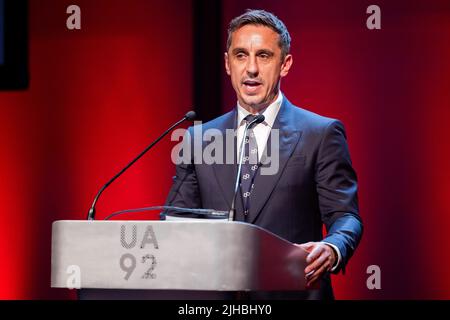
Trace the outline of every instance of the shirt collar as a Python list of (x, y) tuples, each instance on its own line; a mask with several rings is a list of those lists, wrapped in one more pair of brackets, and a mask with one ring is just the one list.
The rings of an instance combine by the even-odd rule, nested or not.
[[(261, 123), (267, 125), (272, 128), (277, 115), (280, 109), (283, 99), (283, 95), (280, 90), (277, 99), (267, 107), (257, 114), (263, 114), (265, 118), (265, 120)], [(238, 127), (242, 125), (243, 124), (243, 120), (246, 116), (250, 114), (247, 110), (240, 106), (239, 102), (237, 102), (238, 120)]]

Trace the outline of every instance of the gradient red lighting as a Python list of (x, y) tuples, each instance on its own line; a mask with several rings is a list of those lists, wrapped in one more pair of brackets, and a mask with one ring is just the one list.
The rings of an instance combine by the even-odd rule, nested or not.
[[(366, 7), (374, 3), (357, 0), (335, 1), (253, 0), (239, 1), (223, 0), (222, 5), (222, 37), (225, 49), (226, 25), (230, 19), (248, 8), (262, 8), (275, 13), (285, 22), (292, 36), (293, 69), (282, 83), (282, 90), (293, 103), (315, 112), (342, 120), (346, 127), (350, 150), (359, 181), (360, 212), (365, 225), (364, 236), (344, 275), (332, 276), (337, 299), (450, 299), (450, 243), (446, 237), (446, 228), (450, 223), (450, 207), (447, 200), (450, 194), (450, 145), (447, 128), (450, 111), (450, 3), (444, 0), (376, 1), (382, 12), (382, 30), (366, 29)], [(0, 299), (56, 299), (75, 298), (74, 291), (50, 289), (50, 256), (51, 222), (63, 219), (84, 219), (97, 190), (163, 131), (192, 108), (193, 66), (192, 1), (157, 1), (79, 0), (75, 2), (82, 10), (81, 30), (69, 31), (65, 25), (67, 3), (62, 0), (29, 1), (29, 52), (30, 86), (26, 91), (0, 91), (0, 220)], [(117, 210), (163, 204), (175, 170), (170, 158), (175, 143), (166, 138), (126, 173), (100, 197), (96, 216), (100, 219)], [(377, 264), (381, 270), (381, 290), (368, 290), (366, 268)], [(234, 106), (236, 98), (225, 72), (222, 80), (224, 112)], [(125, 219), (157, 219), (157, 213), (127, 215)]]
[[(84, 219), (98, 189), (172, 123), (181, 118), (192, 106), (191, 82), (192, 66), (191, 3), (140, 1), (76, 1), (82, 12), (81, 30), (69, 31), (66, 27), (66, 8), (68, 4), (62, 1), (29, 1), (29, 42), (30, 86), (28, 90), (15, 92), (0, 92), (0, 128), (2, 180), (0, 184), (2, 235), (0, 255), (0, 299), (74, 298), (74, 292), (50, 289), (50, 252), (51, 222), (61, 219)], [(100, 199), (98, 207), (98, 219), (120, 209), (163, 204), (170, 185), (174, 169), (169, 155), (173, 144), (169, 139), (159, 145), (123, 176)], [(156, 214), (126, 218), (155, 219)]]

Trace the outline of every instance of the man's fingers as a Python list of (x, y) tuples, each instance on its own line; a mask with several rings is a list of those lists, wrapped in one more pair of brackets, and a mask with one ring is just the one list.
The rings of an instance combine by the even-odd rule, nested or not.
[(307, 242), (309, 243), (298, 244), (296, 245), (309, 252), (310, 252), (313, 247), (314, 247), (315, 243), (313, 242)]
[(322, 246), (315, 246), (309, 254), (306, 259), (306, 262), (309, 264), (320, 256), (324, 249)]
[(319, 279), (326, 270), (327, 266), (326, 265), (328, 264), (324, 263), (316, 272), (314, 272), (313, 276), (309, 279), (307, 279), (307, 283), (306, 286), (308, 287), (310, 286)]
[(306, 258), (307, 265), (305, 269), (305, 277), (307, 282), (307, 286), (309, 286), (318, 280), (324, 273), (330, 269), (333, 263), (334, 258), (333, 254), (327, 245), (322, 243), (312, 242), (301, 244), (296, 244), (300, 247), (309, 252)]
[(325, 254), (321, 254), (320, 256), (305, 268), (305, 273), (307, 274), (314, 270), (316, 270), (318, 269), (328, 260), (326, 255)]

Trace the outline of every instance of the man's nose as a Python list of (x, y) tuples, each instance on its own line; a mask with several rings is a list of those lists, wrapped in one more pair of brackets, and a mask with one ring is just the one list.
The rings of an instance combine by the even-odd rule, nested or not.
[(248, 75), (252, 77), (256, 77), (258, 75), (259, 69), (258, 71), (258, 66), (257, 62), (256, 57), (254, 57), (250, 56), (248, 60), (247, 66), (247, 70), (246, 70)]

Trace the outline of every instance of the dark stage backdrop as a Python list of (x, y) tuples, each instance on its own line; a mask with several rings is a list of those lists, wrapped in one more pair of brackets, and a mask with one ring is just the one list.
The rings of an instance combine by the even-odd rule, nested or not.
[[(193, 25), (194, 7), (199, 1), (118, 1), (105, 0), (87, 1), (29, 0), (29, 89), (22, 91), (0, 91), (0, 220), (0, 299), (26, 299), (75, 298), (74, 292), (50, 288), (50, 241), (52, 221), (63, 219), (83, 219), (98, 188), (170, 124), (191, 108), (195, 93), (207, 83), (194, 81), (194, 42)], [(448, 199), (450, 195), (450, 145), (447, 124), (450, 114), (450, 3), (446, 1), (376, 1), (382, 12), (382, 29), (370, 31), (365, 27), (366, 9), (372, 2), (356, 0), (330, 1), (320, 0), (312, 1), (224, 0), (221, 5), (220, 34), (215, 34), (225, 43), (225, 29), (228, 21), (248, 8), (262, 8), (272, 11), (285, 21), (293, 38), (294, 67), (282, 84), (282, 89), (291, 102), (324, 115), (341, 119), (346, 125), (350, 149), (360, 183), (360, 207), (365, 226), (364, 237), (344, 276), (333, 276), (337, 299), (450, 299), (450, 243), (446, 236), (450, 218)], [(98, 206), (98, 218), (118, 209), (160, 204), (165, 200), (174, 170), (169, 156), (173, 142), (166, 140), (149, 153), (103, 195)], [(235, 96), (223, 71), (216, 84), (222, 88), (223, 103), (208, 106), (219, 113), (230, 109), (235, 103)], [(66, 7), (72, 3), (80, 6), (82, 13), (82, 30), (70, 31), (66, 28)], [(378, 265), (381, 269), (381, 290), (369, 290), (366, 286), (368, 265)], [(155, 219), (155, 213), (130, 218)], [(202, 79), (208, 79), (204, 68)], [(223, 52), (224, 46), (215, 51)]]

